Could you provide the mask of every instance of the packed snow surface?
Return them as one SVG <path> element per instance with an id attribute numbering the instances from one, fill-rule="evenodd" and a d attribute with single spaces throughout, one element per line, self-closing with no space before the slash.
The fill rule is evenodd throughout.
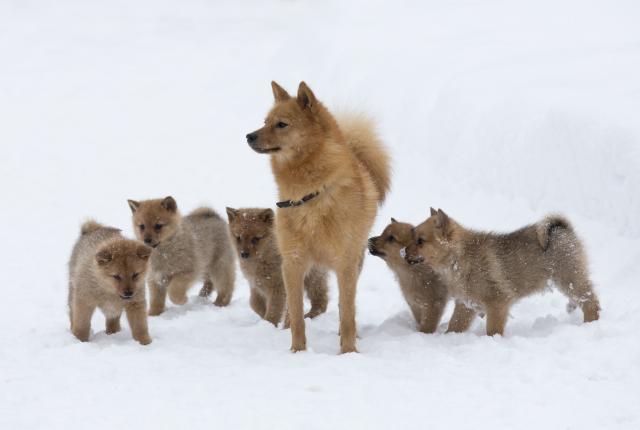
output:
<path id="1" fill-rule="evenodd" d="M 640 429 L 640 4 L 636 1 L 334 1 L 183 1 L 5 1 L 0 2 L 0 161 L 2 296 L 0 303 L 0 429 L 228 428 L 243 429 L 427 428 Z M 101 313 L 94 315 L 91 343 L 80 343 L 69 333 L 66 307 L 67 261 L 82 221 L 90 216 L 132 234 L 127 200 L 173 195 L 184 212 L 204 203 L 224 214 L 224 206 L 272 207 L 278 198 L 267 158 L 248 149 L 244 135 L 260 127 L 272 100 L 270 81 L 275 79 L 292 93 L 303 79 L 331 109 L 363 111 L 374 117 L 394 159 L 393 191 L 378 216 L 373 234 L 378 234 L 391 217 L 417 224 L 427 217 L 429 206 L 440 207 L 466 226 L 508 232 L 554 211 L 567 214 L 584 240 L 603 309 L 600 322 L 583 325 L 581 311 L 566 313 L 567 300 L 556 291 L 525 299 L 512 309 L 504 338 L 483 336 L 485 320 L 478 319 L 466 334 L 444 334 L 451 304 L 436 335 L 419 334 L 392 275 L 381 260 L 367 255 L 357 297 L 360 354 L 339 355 L 337 288 L 332 278 L 330 311 L 307 324 L 309 351 L 289 353 L 290 334 L 259 319 L 248 307 L 248 285 L 240 275 L 232 305 L 222 310 L 196 297 L 199 286 L 192 289 L 190 302 L 149 320 L 153 343 L 145 348 L 132 341 L 127 323 L 121 333 L 107 337 Z"/>

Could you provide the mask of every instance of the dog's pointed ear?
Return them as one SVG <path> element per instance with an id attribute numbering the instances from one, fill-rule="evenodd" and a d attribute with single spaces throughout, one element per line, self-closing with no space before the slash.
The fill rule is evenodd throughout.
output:
<path id="1" fill-rule="evenodd" d="M 272 224 L 274 219 L 274 214 L 273 209 L 269 208 L 264 210 L 259 214 L 259 219 L 263 221 L 264 223 L 268 224 Z"/>
<path id="2" fill-rule="evenodd" d="M 136 250 L 136 254 L 140 259 L 144 260 L 148 260 L 152 251 L 150 247 L 144 245 L 140 245 Z"/>
<path id="3" fill-rule="evenodd" d="M 141 204 L 137 201 L 133 200 L 128 199 L 130 200 L 127 200 L 129 206 L 133 214 L 134 213 L 135 213 L 139 207 L 140 205 Z"/>
<path id="4" fill-rule="evenodd" d="M 450 220 L 448 215 L 442 210 L 438 209 L 436 216 L 436 220 L 435 225 L 436 229 L 441 230 L 446 237 L 450 231 Z"/>
<path id="5" fill-rule="evenodd" d="M 112 261 L 113 257 L 113 252 L 109 249 L 102 249 L 95 255 L 95 259 L 98 264 L 98 265 L 103 266 L 107 264 Z"/>
<path id="6" fill-rule="evenodd" d="M 299 85 L 297 96 L 297 101 L 302 109 L 313 109 L 317 103 L 317 100 L 314 94 L 303 80 Z"/>
<path id="7" fill-rule="evenodd" d="M 233 222 L 236 218 L 238 214 L 239 211 L 236 209 L 228 207 L 226 207 L 226 210 L 229 222 Z"/>
<path id="8" fill-rule="evenodd" d="M 167 196 L 162 200 L 161 205 L 165 209 L 170 212 L 177 212 L 177 204 L 175 200 L 172 196 Z"/>
<path id="9" fill-rule="evenodd" d="M 395 218 L 391 217 L 391 223 L 397 223 L 397 220 Z"/>
<path id="10" fill-rule="evenodd" d="M 272 89 L 274 98 L 276 102 L 283 101 L 291 98 L 290 97 L 290 96 L 285 89 L 284 89 L 278 84 L 274 81 L 272 81 L 271 84 Z"/>
<path id="11" fill-rule="evenodd" d="M 433 216 L 437 214 L 437 211 L 432 207 L 430 207 L 430 216 Z"/>

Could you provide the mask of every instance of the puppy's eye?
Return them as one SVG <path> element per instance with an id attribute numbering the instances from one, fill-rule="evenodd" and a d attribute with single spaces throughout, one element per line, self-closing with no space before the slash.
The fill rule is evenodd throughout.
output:
<path id="1" fill-rule="evenodd" d="M 251 240 L 252 244 L 256 245 L 260 240 L 262 238 L 258 237 L 253 237 Z"/>
<path id="2" fill-rule="evenodd" d="M 392 243 L 395 241 L 395 237 L 392 235 L 390 235 L 389 237 L 388 235 L 387 242 Z"/>
<path id="3" fill-rule="evenodd" d="M 144 231 L 145 230 L 145 226 L 144 224 L 140 224 L 139 227 L 140 231 Z"/>
<path id="4" fill-rule="evenodd" d="M 162 229 L 163 225 L 161 224 L 156 224 L 155 223 L 154 228 L 156 231 L 160 231 Z"/>
<path id="5" fill-rule="evenodd" d="M 139 275 L 139 273 L 135 273 L 131 276 L 132 280 L 134 280 L 138 279 Z"/>
<path id="6" fill-rule="evenodd" d="M 276 124 L 277 129 L 278 128 L 281 128 L 282 129 L 287 127 L 288 125 L 288 124 L 281 121 Z"/>
<path id="7" fill-rule="evenodd" d="M 112 276 L 115 280 L 120 281 L 122 280 L 122 277 L 118 274 L 114 274 L 116 275 L 112 275 Z"/>
<path id="8" fill-rule="evenodd" d="M 416 241 L 417 246 L 418 245 L 420 245 L 424 244 L 424 240 L 422 238 L 418 238 Z"/>

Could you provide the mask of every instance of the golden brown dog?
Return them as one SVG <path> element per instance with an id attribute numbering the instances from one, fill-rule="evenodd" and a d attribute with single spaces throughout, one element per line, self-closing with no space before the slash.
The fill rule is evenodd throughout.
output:
<path id="1" fill-rule="evenodd" d="M 277 183 L 281 200 L 276 218 L 276 228 L 278 244 L 283 260 L 282 270 L 285 284 L 292 335 L 291 350 L 298 351 L 307 349 L 303 313 L 303 283 L 305 275 L 316 265 L 336 272 L 339 286 L 340 335 L 341 353 L 356 351 L 355 299 L 357 281 L 360 273 L 368 234 L 377 212 L 377 207 L 384 199 L 390 184 L 390 164 L 388 155 L 376 134 L 372 123 L 359 117 L 336 120 L 304 82 L 300 83 L 296 97 L 292 97 L 276 83 L 272 82 L 275 104 L 267 116 L 263 127 L 246 136 L 251 149 L 271 156 L 271 167 Z"/>

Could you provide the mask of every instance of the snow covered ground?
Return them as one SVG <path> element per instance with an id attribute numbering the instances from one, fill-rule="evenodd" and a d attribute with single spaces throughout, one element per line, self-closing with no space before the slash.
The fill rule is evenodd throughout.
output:
<path id="1" fill-rule="evenodd" d="M 0 429 L 115 428 L 463 428 L 640 429 L 640 94 L 640 4 L 636 1 L 416 1 L 380 2 L 245 1 L 226 4 L 209 1 L 4 1 L 0 2 L 0 236 L 3 285 L 0 310 Z M 92 342 L 81 345 L 68 331 L 66 310 L 67 260 L 81 221 L 89 216 L 132 232 L 126 199 L 173 195 L 184 210 L 206 203 L 223 212 L 225 206 L 272 206 L 277 196 L 267 159 L 249 150 L 243 135 L 259 127 L 272 99 L 269 83 L 273 78 L 292 91 L 303 78 L 330 107 L 360 109 L 376 117 L 394 159 L 394 190 L 380 213 L 374 233 L 378 234 L 390 216 L 416 223 L 425 218 L 430 205 L 441 207 L 464 224 L 475 228 L 511 230 L 555 210 L 569 215 L 587 245 L 603 310 L 600 322 L 583 326 L 580 312 L 565 313 L 566 299 L 554 292 L 524 300 L 514 308 L 504 338 L 483 337 L 484 320 L 477 320 L 469 334 L 443 334 L 450 308 L 437 335 L 418 334 L 394 280 L 381 260 L 367 256 L 357 298 L 360 354 L 338 355 L 338 319 L 335 280 L 329 312 L 308 324 L 309 352 L 289 354 L 289 333 L 261 321 L 248 307 L 248 286 L 242 279 L 230 308 L 219 309 L 196 298 L 149 321 L 153 344 L 144 348 L 131 340 L 129 330 L 106 337 L 102 316 L 96 313 Z"/>

